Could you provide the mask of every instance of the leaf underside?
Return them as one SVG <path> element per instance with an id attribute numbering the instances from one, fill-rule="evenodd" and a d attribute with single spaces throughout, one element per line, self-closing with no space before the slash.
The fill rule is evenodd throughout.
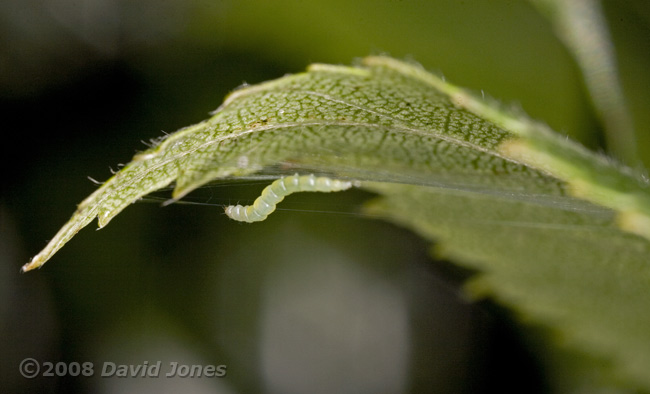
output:
<path id="1" fill-rule="evenodd" d="M 79 205 L 77 211 L 53 239 L 23 270 L 38 268 L 82 228 L 97 217 L 101 228 L 132 202 L 151 192 L 174 184 L 174 200 L 209 182 L 261 173 L 276 176 L 311 173 L 349 180 L 382 196 L 368 205 L 367 210 L 417 231 L 426 238 L 439 241 L 445 255 L 480 272 L 469 284 L 470 291 L 490 294 L 530 318 L 555 329 L 572 347 L 611 361 L 614 372 L 635 384 L 650 389 L 650 273 L 650 199 L 647 180 L 547 130 L 544 126 L 447 83 L 414 65 L 383 57 L 369 57 L 354 67 L 313 65 L 306 72 L 234 91 L 210 119 L 166 136 L 156 146 L 140 154 Z"/>

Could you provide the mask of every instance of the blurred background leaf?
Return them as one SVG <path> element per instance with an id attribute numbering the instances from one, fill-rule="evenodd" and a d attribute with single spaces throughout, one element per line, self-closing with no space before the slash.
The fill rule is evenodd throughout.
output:
<path id="1" fill-rule="evenodd" d="M 481 392 L 496 387 L 544 393 L 552 385 L 546 372 L 554 355 L 534 346 L 538 332 L 512 327 L 509 315 L 490 303 L 467 304 L 454 289 L 467 273 L 443 261 L 429 262 L 428 245 L 406 231 L 355 215 L 310 213 L 329 204 L 319 196 L 306 196 L 296 212 L 281 214 L 253 228 L 229 224 L 219 207 L 135 205 L 102 232 L 83 232 L 57 256 L 58 262 L 25 277 L 18 270 L 69 217 L 76 203 L 96 188 L 86 177 L 103 180 L 111 176 L 108 167 L 129 161 L 138 143 L 205 118 L 234 87 L 300 71 L 310 62 L 346 63 L 373 52 L 413 58 L 459 84 L 520 105 L 532 116 L 598 150 L 605 138 L 590 106 L 577 68 L 546 20 L 527 3 L 515 1 L 259 1 L 4 0 L 0 6 L 0 96 L 5 135 L 3 154 L 5 176 L 0 197 L 1 338 L 0 385 L 7 392 L 116 392 L 136 389 L 141 392 L 303 392 L 317 382 L 324 392 Z M 603 2 L 617 53 L 623 87 L 636 125 L 640 158 L 649 163 L 650 9 L 643 0 Z M 27 380 L 18 375 L 17 364 L 25 357 L 54 361 L 134 362 L 156 360 L 229 365 L 226 379 L 180 379 L 175 381 L 59 378 Z M 205 188 L 194 201 L 222 203 L 255 196 L 259 188 Z M 337 199 L 333 210 L 353 212 L 368 196 L 359 192 Z"/>

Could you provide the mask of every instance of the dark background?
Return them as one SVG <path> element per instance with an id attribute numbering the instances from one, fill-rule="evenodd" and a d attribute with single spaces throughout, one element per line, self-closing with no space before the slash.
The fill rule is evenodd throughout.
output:
<path id="1" fill-rule="evenodd" d="M 265 222 L 250 226 L 228 221 L 219 204 L 255 198 L 264 185 L 206 187 L 186 199 L 209 206 L 178 204 L 160 208 L 169 190 L 128 208 L 99 233 L 85 228 L 41 270 L 22 275 L 18 269 L 38 252 L 73 212 L 77 204 L 97 187 L 87 177 L 103 181 L 152 139 L 206 118 L 232 89 L 245 82 L 252 84 L 303 70 L 311 62 L 350 64 L 356 57 L 380 53 L 413 58 L 456 83 L 522 106 L 530 115 L 598 150 L 603 139 L 571 57 L 555 37 L 546 21 L 525 1 L 301 1 L 5 0 L 0 5 L 0 102 L 2 127 L 3 177 L 0 199 L 0 386 L 1 392 L 177 392 L 208 393 L 483 392 L 510 387 L 527 392 L 544 392 L 553 386 L 545 371 L 546 355 L 535 346 L 544 333 L 511 324 L 515 318 L 488 301 L 472 303 L 464 299 L 459 283 L 470 273 L 429 257 L 430 245 L 403 229 L 358 214 L 360 206 L 371 195 L 358 191 L 329 195 L 292 196 Z M 622 80 L 647 158 L 650 147 L 649 116 L 650 14 L 643 1 L 604 2 L 619 56 Z M 99 377 L 103 362 L 137 364 L 145 362 L 228 365 L 226 378 L 124 379 Z M 54 362 L 94 362 L 94 378 L 22 378 L 17 366 L 25 357 Z"/>

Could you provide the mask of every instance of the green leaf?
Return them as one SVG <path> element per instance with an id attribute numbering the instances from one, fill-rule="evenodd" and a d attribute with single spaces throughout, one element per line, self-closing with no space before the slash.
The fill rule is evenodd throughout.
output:
<path id="1" fill-rule="evenodd" d="M 474 293 L 486 292 L 562 333 L 574 347 L 611 360 L 615 371 L 632 382 L 650 388 L 650 379 L 645 372 L 650 368 L 650 296 L 650 242 L 650 193 L 647 179 L 550 131 L 546 126 L 442 80 L 418 66 L 385 57 L 367 57 L 356 67 L 315 64 L 306 72 L 234 91 L 210 119 L 162 138 L 156 146 L 135 156 L 134 160 L 80 204 L 72 218 L 23 270 L 38 268 L 96 216 L 101 227 L 138 198 L 174 183 L 173 201 L 214 180 L 264 174 L 274 176 L 311 173 L 349 180 L 384 197 L 368 206 L 369 211 L 410 227 L 430 240 L 438 240 L 447 255 L 482 272 L 469 286 Z"/>

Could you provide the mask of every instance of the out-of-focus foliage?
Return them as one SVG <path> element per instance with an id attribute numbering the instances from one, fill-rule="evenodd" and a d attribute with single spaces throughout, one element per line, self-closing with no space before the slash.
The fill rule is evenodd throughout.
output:
<path id="1" fill-rule="evenodd" d="M 405 360 L 392 367 L 406 369 L 403 375 L 387 374 L 404 391 L 458 392 L 461 386 L 472 392 L 495 387 L 534 391 L 543 388 L 538 364 L 551 357 L 537 348 L 535 359 L 512 344 L 523 334 L 498 330 L 486 312 L 455 301 L 429 270 L 459 273 L 443 263 L 426 262 L 423 244 L 403 232 L 357 217 L 315 214 L 313 224 L 306 213 L 276 213 L 273 221 L 252 229 L 228 224 L 217 207 L 136 205 L 100 233 L 83 233 L 58 256 L 59 262 L 33 276 L 20 276 L 17 269 L 49 238 L 79 200 L 96 188 L 85 177 L 103 180 L 111 175 L 106 166 L 127 161 L 133 154 L 134 144 L 204 118 L 235 85 L 253 83 L 301 70 L 310 62 L 349 63 L 354 56 L 386 52 L 397 57 L 410 56 L 441 71 L 454 82 L 521 105 L 529 114 L 597 149 L 603 140 L 574 65 L 545 19 L 523 1 L 381 1 L 377 2 L 287 1 L 10 1 L 0 3 L 0 81 L 3 110 L 15 140 L 4 148 L 30 146 L 30 153 L 18 167 L 9 161 L 2 168 L 11 168 L 0 195 L 3 246 L 3 287 L 11 297 L 2 299 L 2 353 L 3 387 L 89 392 L 103 383 L 117 390 L 131 380 L 26 380 L 17 375 L 16 364 L 25 356 L 54 360 L 124 360 L 162 357 L 160 349 L 170 349 L 168 358 L 229 363 L 228 379 L 206 382 L 184 380 L 182 389 L 198 392 L 200 384 L 206 392 L 225 392 L 224 385 L 256 391 L 263 387 L 289 392 L 265 366 L 282 365 L 267 357 L 279 350 L 261 344 L 296 344 L 308 358 L 303 367 L 326 359 L 342 368 L 365 363 L 336 350 L 326 354 L 324 338 L 346 337 L 304 328 L 315 326 L 305 311 L 285 320 L 297 334 L 277 341 L 262 317 L 270 314 L 263 289 L 275 287 L 272 275 L 283 263 L 292 273 L 319 253 L 335 256 L 294 281 L 305 287 L 292 298 L 309 299 L 310 289 L 323 282 L 323 272 L 331 268 L 331 283 L 352 283 L 357 292 L 340 301 L 334 288 L 326 305 L 358 304 L 340 318 L 324 315 L 331 321 L 362 321 L 350 329 L 341 349 L 368 331 L 362 327 L 388 326 L 380 343 L 399 341 L 406 318 L 408 346 L 383 354 L 385 360 Z M 638 129 L 639 147 L 647 164 L 650 143 L 648 125 L 649 13 L 644 1 L 604 1 L 616 48 L 625 92 Z M 394 283 L 408 315 L 382 301 L 376 308 L 368 308 L 363 284 Z M 235 187 L 207 189 L 195 197 L 199 203 L 227 203 L 249 198 L 259 192 L 260 186 L 244 190 Z M 331 209 L 354 210 L 366 196 L 349 193 Z M 350 387 L 356 373 L 341 373 L 328 392 Z M 288 386 L 298 381 L 302 369 L 282 377 Z M 312 312 L 323 309 L 324 301 L 303 307 Z M 325 223 L 339 235 L 329 239 Z M 138 235 L 137 239 L 126 236 L 124 228 Z M 358 314 L 358 309 L 386 313 Z M 296 361 L 295 353 L 286 352 L 287 358 Z M 364 361 L 378 358 L 372 352 Z"/>

